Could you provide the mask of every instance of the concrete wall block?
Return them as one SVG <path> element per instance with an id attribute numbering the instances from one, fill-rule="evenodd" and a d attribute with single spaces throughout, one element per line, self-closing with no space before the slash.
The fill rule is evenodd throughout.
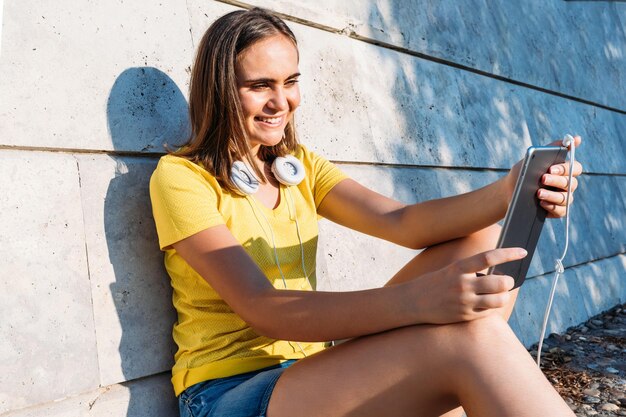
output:
<path id="1" fill-rule="evenodd" d="M 593 263 L 585 265 L 575 269 L 577 279 L 579 283 L 582 293 L 585 294 L 584 303 L 588 316 L 593 316 L 618 304 L 626 302 L 626 279 L 624 279 L 624 271 L 626 271 L 626 256 L 622 254 L 617 256 L 597 261 Z"/>
<path id="2" fill-rule="evenodd" d="M 171 289 L 168 277 L 163 266 L 163 256 L 159 249 L 149 198 L 148 188 L 149 178 L 156 165 L 156 159 L 125 157 L 112 157 L 101 155 L 78 156 L 81 178 L 81 191 L 85 214 L 85 225 L 89 257 L 100 372 L 100 381 L 102 386 L 153 374 L 170 369 L 175 351 L 171 336 L 172 326 L 176 318 L 171 302 Z"/>
<path id="3" fill-rule="evenodd" d="M 142 417 L 148 416 L 161 417 L 170 417 L 178 415 L 178 405 L 169 380 L 170 374 L 163 374 L 122 384 L 109 386 L 62 400 L 49 403 L 34 407 L 6 413 L 2 417 L 107 417 L 111 416 Z"/>
<path id="4" fill-rule="evenodd" d="M 189 18 L 190 31 L 194 48 L 197 48 L 204 33 L 213 22 L 218 18 L 227 13 L 238 10 L 243 10 L 239 7 L 232 6 L 221 2 L 212 1 L 210 2 L 199 0 L 188 0 L 187 3 Z"/>
<path id="5" fill-rule="evenodd" d="M 626 251 L 626 202 L 621 198 L 620 189 L 626 188 L 626 181 L 625 177 L 599 175 L 589 176 L 584 175 L 579 178 L 579 189 L 576 194 L 576 202 L 571 206 L 570 233 L 570 243 L 563 265 L 570 266 L 586 263 L 590 261 L 613 256 Z M 538 246 L 538 250 L 529 271 L 529 276 L 535 276 L 554 271 L 555 260 L 560 257 L 564 248 L 565 238 L 565 220 L 547 219 Z"/>
<path id="6" fill-rule="evenodd" d="M 546 337 L 551 333 L 562 333 L 568 328 L 579 324 L 585 321 L 590 317 L 600 313 L 626 300 L 626 281 L 623 274 L 626 269 L 626 256 L 622 254 L 567 269 L 559 280 L 546 333 Z M 544 314 L 553 280 L 554 275 L 551 273 L 527 280 L 521 288 L 513 314 L 516 318 L 518 327 L 514 329 L 522 342 L 527 346 L 536 343 L 539 339 Z"/>
<path id="7" fill-rule="evenodd" d="M 524 345 L 528 347 L 539 341 L 545 311 L 553 282 L 553 274 L 547 274 L 526 281 L 520 289 L 512 317 L 516 318 L 518 327 L 514 329 L 518 337 Z M 584 302 L 586 294 L 581 290 L 575 269 L 567 269 L 564 275 L 559 278 L 546 333 L 546 337 L 552 333 L 562 333 L 568 328 L 585 321 L 588 317 Z"/>
<path id="8" fill-rule="evenodd" d="M 4 9 L 3 47 L 0 67 L 0 145 L 134 151 L 162 151 L 164 141 L 179 142 L 188 135 L 186 93 L 188 77 L 186 69 L 191 62 L 192 52 L 188 13 L 184 2 L 166 0 L 152 6 L 118 0 L 112 2 L 80 3 L 65 0 L 54 2 L 8 2 Z"/>
<path id="9" fill-rule="evenodd" d="M 482 0 L 467 1 L 457 4 L 430 2 L 411 7 L 398 0 L 376 0 L 364 8 L 362 2 L 325 0 L 314 2 L 296 2 L 281 0 L 248 0 L 249 4 L 265 7 L 308 21 L 313 25 L 322 25 L 353 36 L 367 38 L 511 79 L 622 109 L 626 109 L 626 97 L 618 88 L 626 82 L 622 69 L 626 63 L 626 36 L 622 19 L 625 13 L 626 7 L 618 3 L 606 4 L 551 1 L 545 2 L 486 2 Z"/>
<path id="10" fill-rule="evenodd" d="M 98 374 L 96 346 L 85 244 L 85 234 L 76 160 L 69 154 L 10 151 L 0 151 L 0 176 L 2 183 L 0 197 L 0 278 L 2 282 L 0 296 L 3 318 L 0 322 L 0 395 L 0 412 L 48 401 L 98 387 Z"/>

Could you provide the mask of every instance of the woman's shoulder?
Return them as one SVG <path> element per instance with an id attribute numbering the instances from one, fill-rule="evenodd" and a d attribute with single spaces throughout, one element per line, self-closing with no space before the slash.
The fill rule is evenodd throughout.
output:
<path id="1" fill-rule="evenodd" d="M 154 183 L 170 184 L 174 185 L 183 183 L 200 181 L 213 188 L 218 192 L 221 188 L 216 178 L 209 172 L 200 165 L 186 158 L 172 154 L 168 154 L 161 157 L 151 177 L 151 182 Z"/>
<path id="2" fill-rule="evenodd" d="M 186 158 L 175 154 L 166 154 L 160 158 L 153 175 L 155 174 L 159 175 L 166 174 L 192 174 L 201 175 L 205 177 L 212 177 L 214 176 L 201 166 L 201 165 Z"/>

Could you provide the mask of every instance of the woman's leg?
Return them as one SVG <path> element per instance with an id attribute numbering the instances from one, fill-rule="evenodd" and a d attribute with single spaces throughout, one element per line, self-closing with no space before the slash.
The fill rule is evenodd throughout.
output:
<path id="1" fill-rule="evenodd" d="M 285 371 L 278 381 L 271 398 L 268 413 L 268 417 L 299 416 L 352 416 L 356 417 L 383 416 L 401 417 L 406 416 L 438 416 L 463 405 L 469 416 L 496 417 L 575 416 L 542 374 L 504 320 L 497 313 L 474 321 L 447 325 L 416 325 L 355 339 L 302 360 Z"/>
<path id="2" fill-rule="evenodd" d="M 392 285 L 413 279 L 418 279 L 422 275 L 439 269 L 455 261 L 495 248 L 502 228 L 498 225 L 494 225 L 466 237 L 457 239 L 427 248 L 419 254 L 397 273 L 386 285 Z M 510 303 L 503 309 L 501 314 L 504 319 L 508 320 L 513 310 L 519 289 L 515 289 L 511 293 Z M 460 407 L 441 416 L 442 417 L 459 417 L 463 415 L 464 408 Z M 486 269 L 483 273 L 487 273 Z"/>
<path id="3" fill-rule="evenodd" d="M 288 370 L 281 376 L 270 401 L 269 417 L 294 415 L 361 416 L 416 416 L 460 415 L 461 409 L 457 406 L 462 403 L 470 415 L 491 416 L 533 416 L 537 415 L 574 416 L 550 385 L 502 318 L 493 315 L 476 321 L 442 326 L 428 325 L 413 326 L 355 339 L 301 361 Z M 468 237 L 432 247 L 422 252 L 389 281 L 389 286 L 440 268 L 449 263 L 495 247 L 500 228 L 492 227 Z M 501 316 L 509 317 L 512 304 Z"/>

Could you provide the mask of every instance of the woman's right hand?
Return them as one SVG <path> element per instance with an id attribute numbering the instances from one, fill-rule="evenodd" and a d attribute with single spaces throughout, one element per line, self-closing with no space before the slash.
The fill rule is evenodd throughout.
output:
<path id="1" fill-rule="evenodd" d="M 418 319 L 420 323 L 443 324 L 474 320 L 490 314 L 507 305 L 510 299 L 509 291 L 514 287 L 514 278 L 504 275 L 485 275 L 477 276 L 477 272 L 485 270 L 492 266 L 524 258 L 528 254 L 523 248 L 502 248 L 488 251 L 457 261 L 439 270 L 432 272 L 406 283 L 412 287 L 411 294 L 416 294 L 413 299 L 414 304 L 418 309 Z"/>

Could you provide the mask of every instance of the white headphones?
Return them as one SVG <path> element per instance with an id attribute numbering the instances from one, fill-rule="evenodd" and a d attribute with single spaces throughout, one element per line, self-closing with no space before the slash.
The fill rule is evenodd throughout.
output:
<path id="1" fill-rule="evenodd" d="M 288 155 L 284 157 L 277 157 L 272 164 L 271 170 L 277 180 L 282 184 L 288 186 L 298 185 L 305 178 L 305 170 L 302 162 L 292 155 Z M 256 177 L 251 169 L 243 161 L 236 161 L 231 169 L 231 178 L 240 193 L 244 195 L 251 195 L 257 192 L 259 187 L 260 182 Z"/>

